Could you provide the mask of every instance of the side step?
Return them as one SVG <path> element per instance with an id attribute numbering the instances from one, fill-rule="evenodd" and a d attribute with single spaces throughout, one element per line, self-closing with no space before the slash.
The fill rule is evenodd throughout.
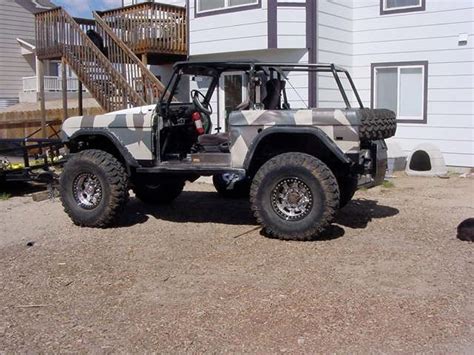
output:
<path id="1" fill-rule="evenodd" d="M 197 163 L 178 163 L 168 164 L 164 163 L 158 167 L 146 168 L 138 168 L 136 173 L 148 173 L 153 174 L 162 173 L 183 174 L 187 175 L 192 174 L 196 174 L 206 176 L 223 173 L 229 172 L 238 174 L 242 176 L 246 176 L 246 171 L 243 169 L 237 169 L 222 165 Z"/>
<path id="2" fill-rule="evenodd" d="M 180 161 L 174 160 L 166 161 L 159 163 L 159 166 L 145 168 L 145 167 L 136 169 L 138 173 L 163 173 L 186 174 L 212 175 L 221 173 L 230 172 L 245 176 L 246 173 L 244 169 L 236 169 L 231 167 L 230 154 L 228 153 L 194 153 L 189 155 L 189 160 Z"/>

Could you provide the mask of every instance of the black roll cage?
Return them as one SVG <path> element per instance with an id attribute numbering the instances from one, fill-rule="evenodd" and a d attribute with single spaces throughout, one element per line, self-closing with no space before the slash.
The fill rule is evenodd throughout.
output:
<path id="1" fill-rule="evenodd" d="M 173 99 L 173 95 L 179 81 L 176 76 L 186 74 L 194 74 L 207 75 L 213 78 L 205 98 L 206 102 L 209 103 L 214 91 L 218 84 L 218 79 L 223 72 L 230 71 L 244 71 L 248 73 L 251 83 L 256 76 L 257 72 L 263 71 L 269 76 L 271 71 L 277 72 L 279 77 L 282 76 L 286 79 L 285 72 L 332 73 L 345 104 L 348 109 L 352 107 L 338 73 L 343 73 L 347 79 L 356 98 L 360 109 L 364 108 L 362 101 L 351 77 L 347 70 L 341 67 L 331 63 L 310 64 L 290 63 L 247 62 L 191 62 L 177 62 L 174 66 L 174 72 L 163 93 L 158 104 L 160 113 L 164 108 L 168 109 Z M 255 102 L 250 102 L 251 105 Z"/>

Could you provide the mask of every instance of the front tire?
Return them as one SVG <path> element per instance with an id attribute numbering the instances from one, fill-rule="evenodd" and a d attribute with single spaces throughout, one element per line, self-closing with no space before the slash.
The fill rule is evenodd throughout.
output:
<path id="1" fill-rule="evenodd" d="M 128 177 L 123 165 L 112 155 L 104 151 L 92 149 L 81 151 L 68 160 L 60 177 L 60 188 L 61 200 L 65 211 L 76 225 L 90 227 L 105 228 L 115 223 L 123 210 L 128 200 Z"/>
<path id="2" fill-rule="evenodd" d="M 339 191 L 336 178 L 328 167 L 318 159 L 310 155 L 302 153 L 284 153 L 269 160 L 259 169 L 253 180 L 250 195 L 251 207 L 257 220 L 263 227 L 267 235 L 284 240 L 311 240 L 326 229 L 332 221 L 339 206 Z"/>

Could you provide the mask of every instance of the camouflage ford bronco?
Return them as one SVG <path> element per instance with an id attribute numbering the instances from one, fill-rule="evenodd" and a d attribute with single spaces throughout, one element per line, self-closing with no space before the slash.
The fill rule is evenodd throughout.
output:
<path id="1" fill-rule="evenodd" d="M 387 163 L 385 139 L 394 135 L 396 128 L 395 114 L 387 109 L 365 109 L 347 70 L 331 64 L 304 65 L 250 62 L 181 62 L 176 64 L 165 93 L 156 107 L 136 108 L 93 117 L 86 116 L 68 118 L 63 125 L 64 141 L 71 154 L 60 179 L 60 188 L 64 209 L 75 224 L 90 227 L 106 227 L 117 221 L 128 199 L 130 187 L 138 199 L 148 203 L 169 203 L 181 193 L 186 181 L 194 181 L 201 176 L 213 176 L 216 187 L 222 194 L 250 194 L 251 210 L 268 235 L 283 239 L 305 240 L 315 237 L 330 225 L 338 209 L 348 203 L 359 186 L 372 187 L 383 181 Z M 332 77 L 345 104 L 345 108 L 291 108 L 288 98 L 288 74 L 316 72 Z M 233 107 L 226 107 L 228 115 L 224 122 L 225 133 L 218 131 L 223 127 L 212 128 L 213 98 L 222 75 L 231 72 L 242 73 L 245 101 Z M 350 86 L 351 96 L 346 93 L 343 82 Z M 351 98 L 358 103 L 357 107 L 351 107 Z"/>

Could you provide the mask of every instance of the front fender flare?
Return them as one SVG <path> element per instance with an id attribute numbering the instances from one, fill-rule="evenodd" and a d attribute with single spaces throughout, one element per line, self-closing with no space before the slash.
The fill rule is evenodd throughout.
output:
<path id="1" fill-rule="evenodd" d="M 124 146 L 118 137 L 108 130 L 104 128 L 81 128 L 69 137 L 64 137 L 63 142 L 67 145 L 69 141 L 77 140 L 81 138 L 96 137 L 98 136 L 107 138 L 115 147 L 121 155 L 125 161 L 128 166 L 136 168 L 140 166 L 138 162 Z"/>

